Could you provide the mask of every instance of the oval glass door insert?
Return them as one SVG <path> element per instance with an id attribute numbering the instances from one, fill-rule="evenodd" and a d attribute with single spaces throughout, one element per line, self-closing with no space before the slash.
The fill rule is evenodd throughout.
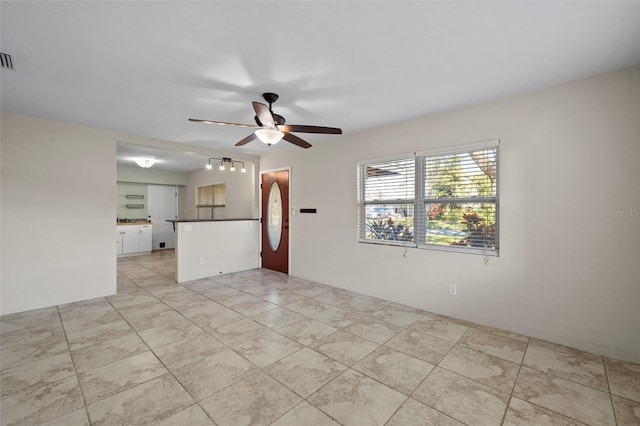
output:
<path id="1" fill-rule="evenodd" d="M 273 251 L 276 251 L 280 244 L 282 231 L 282 201 L 280 189 L 277 182 L 273 182 L 269 190 L 267 216 L 267 233 L 270 246 Z"/>

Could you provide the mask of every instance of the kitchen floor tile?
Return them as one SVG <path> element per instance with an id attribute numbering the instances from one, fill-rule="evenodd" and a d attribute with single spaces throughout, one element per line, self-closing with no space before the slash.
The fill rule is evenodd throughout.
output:
<path id="1" fill-rule="evenodd" d="M 502 426 L 582 426 L 584 424 L 546 409 L 529 403 L 518 398 L 512 397 Z"/>
<path id="2" fill-rule="evenodd" d="M 87 403 L 91 403 L 123 391 L 136 385 L 165 374 L 167 371 L 151 351 L 147 351 L 104 366 L 91 370 L 79 374 L 79 379 L 82 390 Z"/>
<path id="3" fill-rule="evenodd" d="M 232 385 L 202 401 L 201 406 L 217 424 L 224 425 L 246 426 L 259 425 L 269 425 L 302 401 L 297 395 L 266 374 L 260 371 L 256 371 Z"/>
<path id="4" fill-rule="evenodd" d="M 436 367 L 416 390 L 412 396 L 419 401 L 424 403 L 466 424 L 479 426 L 500 425 L 509 400 L 509 396 L 494 389 L 440 368 Z"/>
<path id="5" fill-rule="evenodd" d="M 336 328 L 342 328 L 362 318 L 362 315 L 353 311 L 334 306 L 319 312 L 310 317 L 314 319 Z"/>
<path id="6" fill-rule="evenodd" d="M 346 426 L 377 425 L 384 425 L 406 399 L 406 396 L 364 375 L 353 370 L 348 370 L 308 398 L 308 402 L 331 416 L 341 423 Z"/>
<path id="7" fill-rule="evenodd" d="M 321 387 L 345 371 L 347 367 L 309 348 L 305 348 L 269 366 L 265 371 L 277 380 L 302 397 L 306 398 Z"/>
<path id="8" fill-rule="evenodd" d="M 469 348 L 519 364 L 521 364 L 528 344 L 528 337 L 525 341 L 515 338 L 509 337 L 501 333 L 494 332 L 493 329 L 486 327 L 471 327 L 459 341 L 459 343 Z"/>
<path id="9" fill-rule="evenodd" d="M 602 390 L 607 390 L 608 386 L 604 366 L 603 357 L 560 345 L 531 338 L 523 361 L 523 365 L 559 377 Z"/>
<path id="10" fill-rule="evenodd" d="M 76 350 L 83 347 L 97 344 L 112 340 L 117 338 L 126 336 L 134 332 L 130 325 L 124 320 L 120 320 L 106 324 L 81 330 L 76 332 L 67 332 L 67 339 L 71 350 Z"/>
<path id="11" fill-rule="evenodd" d="M 254 269 L 176 285 L 175 280 L 175 251 L 166 249 L 149 255 L 118 259 L 117 294 L 40 310 L 0 316 L 0 425 L 109 425 L 113 424 L 204 425 L 336 425 L 530 425 L 640 425 L 640 365 L 611 359 L 494 328 L 467 322 L 265 269 Z"/>
<path id="12" fill-rule="evenodd" d="M 39 388 L 47 387 L 49 383 L 56 382 L 68 377 L 75 375 L 72 361 L 68 352 L 64 353 L 29 363 L 6 369 L 2 371 L 0 380 L 2 385 L 1 392 L 3 397 L 14 392 L 21 390 L 29 390 Z"/>
<path id="13" fill-rule="evenodd" d="M 223 351 L 228 348 L 220 342 L 206 333 L 201 333 L 188 338 L 179 340 L 154 348 L 153 351 L 164 364 L 170 369 L 176 369 L 186 365 Z"/>
<path id="14" fill-rule="evenodd" d="M 343 330 L 380 344 L 384 343 L 402 331 L 403 328 L 387 323 L 369 318 L 363 318 L 344 328 Z"/>
<path id="15" fill-rule="evenodd" d="M 615 425 L 613 410 L 610 395 L 602 391 L 592 388 L 523 366 L 518 377 L 513 394 L 518 398 L 588 424 L 607 425 Z"/>
<path id="16" fill-rule="evenodd" d="M 362 338 L 347 332 L 342 331 L 338 331 L 317 341 L 310 345 L 315 350 L 338 361 L 344 365 L 351 366 L 380 346 L 375 343 Z"/>
<path id="17" fill-rule="evenodd" d="M 0 423 L 7 426 L 12 425 L 21 425 L 38 424 L 53 420 L 83 407 L 83 401 L 76 376 L 68 376 L 62 379 L 48 383 L 44 386 L 37 386 L 26 388 L 17 389 L 0 398 L 0 405 L 2 409 L 0 413 Z"/>
<path id="18" fill-rule="evenodd" d="M 352 368 L 371 377 L 396 390 L 408 395 L 412 393 L 415 389 L 424 379 L 435 366 L 428 363 L 385 346 L 381 346 L 353 366 Z"/>
<path id="19" fill-rule="evenodd" d="M 410 328 L 425 334 L 455 343 L 469 330 L 470 323 L 436 314 L 425 313 L 420 319 L 411 324 Z"/>
<path id="20" fill-rule="evenodd" d="M 396 308 L 389 306 L 385 306 L 384 308 L 371 314 L 371 317 L 401 327 L 408 327 L 422 317 L 422 314 L 413 311 Z"/>
<path id="21" fill-rule="evenodd" d="M 311 405 L 305 401 L 303 401 L 272 424 L 272 426 L 340 426 L 340 424 L 336 422 L 324 413 Z"/>
<path id="22" fill-rule="evenodd" d="M 636 401 L 640 403 L 640 364 L 636 364 L 607 358 L 605 358 L 605 363 L 610 386 L 612 394 Z"/>
<path id="23" fill-rule="evenodd" d="M 461 346 L 456 346 L 440 361 L 439 366 L 453 372 L 482 384 L 492 387 L 504 393 L 511 394 L 520 368 L 520 365 Z"/>
<path id="24" fill-rule="evenodd" d="M 277 307 L 277 308 L 266 311 L 253 316 L 252 317 L 253 320 L 269 328 L 276 329 L 292 323 L 304 318 L 302 315 L 281 307 Z"/>
<path id="25" fill-rule="evenodd" d="M 194 404 L 195 402 L 169 373 L 145 382 L 109 397 L 88 405 L 88 412 L 93 425 L 122 425 L 126 424 L 135 425 L 141 425 L 154 424 L 175 414 Z"/>
<path id="26" fill-rule="evenodd" d="M 154 425 L 156 426 L 216 426 L 213 422 L 202 409 L 202 408 L 195 404 L 171 416 Z"/>
<path id="27" fill-rule="evenodd" d="M 134 333 L 132 332 L 125 336 L 81 348 L 72 352 L 73 361 L 78 372 L 84 372 L 128 357 L 133 355 L 147 351 L 149 347 Z"/>
<path id="28" fill-rule="evenodd" d="M 640 425 L 640 402 L 613 395 L 612 398 L 617 421 L 620 426 L 624 425 L 625 426 Z"/>
<path id="29" fill-rule="evenodd" d="M 418 425 L 457 426 L 464 426 L 464 424 L 442 413 L 409 397 L 406 401 L 398 410 L 385 426 L 411 426 Z"/>
<path id="30" fill-rule="evenodd" d="M 259 367 L 265 367 L 303 348 L 299 343 L 273 331 L 270 331 L 251 340 L 248 340 L 241 344 L 234 347 L 237 352 L 244 357 Z"/>
<path id="31" fill-rule="evenodd" d="M 304 345 L 309 345 L 337 331 L 337 329 L 335 328 L 320 322 L 309 318 L 304 318 L 300 320 L 279 328 L 277 328 L 277 332 L 285 335 L 295 340 Z"/>
<path id="32" fill-rule="evenodd" d="M 405 330 L 384 344 L 385 345 L 432 364 L 437 364 L 454 345 L 452 342 L 446 341 L 411 330 Z"/>
<path id="33" fill-rule="evenodd" d="M 199 401 L 232 384 L 249 372 L 256 368 L 252 364 L 231 350 L 227 349 L 223 351 L 207 357 L 173 370 L 173 373 L 178 380 L 187 390 L 192 395 L 195 400 Z"/>

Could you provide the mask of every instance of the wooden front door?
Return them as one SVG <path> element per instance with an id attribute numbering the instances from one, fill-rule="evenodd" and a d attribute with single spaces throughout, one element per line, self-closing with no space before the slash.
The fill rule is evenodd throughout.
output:
<path id="1" fill-rule="evenodd" d="M 262 190 L 262 267 L 289 274 L 288 262 L 289 254 L 289 171 L 281 171 L 262 174 L 261 186 Z"/>

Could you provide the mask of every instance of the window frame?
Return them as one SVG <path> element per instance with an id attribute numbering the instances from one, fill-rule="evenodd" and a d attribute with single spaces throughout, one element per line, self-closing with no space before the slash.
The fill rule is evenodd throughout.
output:
<path id="1" fill-rule="evenodd" d="M 199 219 L 220 219 L 225 217 L 226 203 L 226 182 L 223 182 L 197 186 L 195 189 L 195 203 L 196 217 Z M 205 188 L 211 188 L 211 196 L 212 204 L 202 204 L 201 201 L 202 196 L 201 191 Z M 223 203 L 219 204 L 216 203 L 216 189 L 222 188 L 223 193 L 222 197 L 224 198 Z M 201 218 L 201 209 L 210 209 L 210 218 Z M 221 217 L 217 217 L 216 211 L 221 215 Z"/>
<path id="2" fill-rule="evenodd" d="M 414 211 L 414 222 L 415 220 L 415 208 L 416 204 L 415 195 L 415 189 L 411 198 L 392 200 L 378 200 L 366 201 L 366 186 L 361 183 L 366 181 L 367 166 L 384 162 L 388 162 L 402 160 L 411 160 L 414 162 L 413 166 L 415 175 L 415 157 L 404 155 L 397 156 L 363 161 L 358 161 L 358 186 L 357 190 L 358 194 L 357 220 L 358 240 L 365 243 L 412 247 L 416 247 L 415 238 L 415 230 L 413 241 L 401 240 L 393 240 L 371 239 L 366 239 L 367 227 L 367 220 L 366 216 L 367 210 L 367 206 L 376 205 L 413 205 Z M 415 188 L 415 182 L 418 176 L 414 176 L 414 188 Z"/>
<path id="3" fill-rule="evenodd" d="M 420 151 L 406 154 L 366 160 L 357 161 L 357 217 L 356 221 L 357 239 L 360 243 L 410 247 L 422 249 L 500 257 L 500 204 L 499 200 L 500 160 L 499 148 L 501 140 L 490 140 L 477 143 Z M 452 155 L 496 148 L 496 161 L 495 196 L 433 198 L 426 196 L 426 158 L 448 155 Z M 440 204 L 495 204 L 495 248 L 487 247 L 473 247 L 426 243 L 426 231 L 427 205 L 436 202 Z M 366 201 L 366 167 L 384 162 L 410 159 L 414 160 L 415 192 L 413 198 L 409 199 L 386 201 Z M 367 238 L 367 205 L 404 205 L 413 203 L 413 241 L 399 241 Z"/>

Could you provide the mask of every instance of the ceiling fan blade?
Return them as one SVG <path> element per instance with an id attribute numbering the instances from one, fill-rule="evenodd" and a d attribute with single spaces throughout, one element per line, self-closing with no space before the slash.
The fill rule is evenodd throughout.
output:
<path id="1" fill-rule="evenodd" d="M 310 148 L 312 145 L 297 136 L 290 133 L 285 133 L 283 137 L 283 139 L 293 144 L 303 148 Z"/>
<path id="2" fill-rule="evenodd" d="M 272 115 L 269 109 L 266 105 L 258 102 L 252 102 L 254 110 L 260 122 L 265 126 L 271 128 L 275 128 L 275 123 Z"/>
<path id="3" fill-rule="evenodd" d="M 189 118 L 189 121 L 194 122 L 209 124 L 213 124 L 229 126 L 237 127 L 252 128 L 258 128 L 261 126 L 243 124 L 224 122 L 219 121 L 207 120 Z"/>
<path id="4" fill-rule="evenodd" d="M 286 133 L 291 132 L 313 133 L 328 134 L 342 134 L 342 130 L 339 128 L 318 126 L 300 125 L 295 125 L 284 125 L 278 126 L 279 130 Z"/>
<path id="5" fill-rule="evenodd" d="M 242 146 L 252 141 L 258 137 L 254 134 L 256 133 L 251 133 L 251 134 L 234 145 L 237 146 Z"/>

